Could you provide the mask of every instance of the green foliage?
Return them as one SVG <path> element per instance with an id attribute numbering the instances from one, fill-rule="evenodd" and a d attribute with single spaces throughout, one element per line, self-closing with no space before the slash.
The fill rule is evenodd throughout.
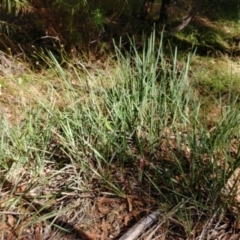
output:
<path id="1" fill-rule="evenodd" d="M 31 5 L 30 4 L 28 0 L 4 0 L 2 1 L 3 3 L 3 7 L 9 12 L 15 12 L 17 14 L 20 12 L 25 12 L 29 10 L 30 10 Z"/>
<path id="2" fill-rule="evenodd" d="M 0 26 L 8 35 L 9 40 L 1 40 L 8 43 L 0 44 L 6 48 L 5 45 L 29 45 L 38 42 L 41 48 L 44 44 L 48 49 L 50 45 L 56 50 L 55 46 L 64 46 L 68 53 L 75 49 L 81 49 L 89 48 L 89 44 L 95 49 L 97 43 L 108 40 L 112 44 L 112 37 L 125 36 L 125 39 L 128 33 L 133 34 L 143 31 L 149 32 L 149 27 L 133 17 L 138 15 L 142 5 L 137 0 L 124 1 L 116 0 L 118 1 L 108 0 L 103 1 L 97 0 L 69 0 L 39 1 L 35 0 L 31 1 L 27 0 L 3 0 L 3 11 L 10 13 L 6 20 L 1 22 Z M 186 35 L 185 39 L 191 44 L 199 44 L 203 46 L 212 46 L 225 51 L 229 47 L 224 39 L 229 35 L 228 32 L 223 32 L 221 27 L 218 31 L 210 25 L 201 30 L 201 25 L 196 24 L 189 27 L 189 31 L 185 31 Z M 204 9 L 200 14 L 211 19 L 214 14 L 215 17 L 214 21 L 231 21 L 235 22 L 235 32 L 238 28 L 236 9 L 233 0 L 229 2 L 227 1 L 214 2 L 206 1 Z M 188 11 L 194 1 L 185 1 L 185 3 L 180 2 L 179 4 L 172 5 L 172 11 L 168 27 L 173 27 Z M 159 1 L 154 6 L 153 13 L 159 15 Z M 10 17 L 15 14 L 15 18 L 13 22 Z"/>
<path id="3" fill-rule="evenodd" d="M 70 1 L 58 0 L 49 2 L 41 1 L 29 1 L 25 0 L 21 1 L 17 1 L 5 0 L 3 4 L 4 9 L 10 13 L 14 13 L 21 19 L 24 14 L 26 18 L 28 15 L 31 22 L 31 27 L 35 25 L 36 30 L 46 33 L 47 37 L 52 38 L 52 37 L 58 40 L 60 44 L 62 44 L 69 48 L 78 42 L 80 38 L 87 40 L 91 36 L 95 34 L 98 35 L 100 30 L 102 30 L 103 25 L 105 22 L 105 17 L 102 11 L 100 10 L 102 5 L 101 2 L 87 1 L 78 1 L 74 0 Z M 9 25 L 4 28 L 8 29 L 10 26 L 10 22 L 4 25 Z"/>
<path id="4" fill-rule="evenodd" d="M 93 23 L 93 27 L 94 26 L 98 29 L 102 29 L 105 22 L 105 18 L 106 19 L 103 14 L 101 10 L 99 9 L 95 9 L 92 14 L 92 17 L 91 22 Z"/>

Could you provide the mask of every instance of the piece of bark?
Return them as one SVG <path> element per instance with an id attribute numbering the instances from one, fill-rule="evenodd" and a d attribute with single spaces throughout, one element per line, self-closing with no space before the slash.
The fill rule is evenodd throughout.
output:
<path id="1" fill-rule="evenodd" d="M 142 219 L 126 232 L 119 240 L 133 240 L 137 238 L 140 234 L 144 232 L 144 230 L 151 226 L 154 222 L 156 222 L 160 214 L 159 211 L 155 211 L 148 216 Z"/>

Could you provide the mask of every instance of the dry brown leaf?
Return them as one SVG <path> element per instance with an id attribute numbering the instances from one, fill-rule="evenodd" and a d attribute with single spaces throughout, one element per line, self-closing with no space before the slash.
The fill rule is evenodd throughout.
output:
<path id="1" fill-rule="evenodd" d="M 98 206 L 99 211 L 104 214 L 107 214 L 109 211 L 109 207 L 108 207 L 105 205 L 104 204 L 106 203 L 106 199 L 103 199 L 103 198 L 99 200 L 97 204 Z"/>
<path id="2" fill-rule="evenodd" d="M 130 215 L 126 215 L 124 218 L 124 225 L 127 226 L 131 218 Z"/>
<path id="3" fill-rule="evenodd" d="M 240 238 L 240 234 L 232 234 L 230 238 L 228 239 L 231 240 L 239 240 Z"/>
<path id="4" fill-rule="evenodd" d="M 135 217 L 138 217 L 141 212 L 140 210 L 135 209 L 132 211 L 132 215 Z"/>
<path id="5" fill-rule="evenodd" d="M 84 240 L 96 240 L 102 237 L 100 236 L 102 235 L 100 235 L 94 231 L 93 231 L 90 233 L 82 232 L 82 235 L 84 236 L 82 236 Z"/>
<path id="6" fill-rule="evenodd" d="M 101 225 L 101 228 L 103 232 L 107 233 L 109 229 L 110 231 L 111 229 L 111 225 L 110 224 L 105 222 L 104 220 Z"/>
<path id="7" fill-rule="evenodd" d="M 110 212 L 113 207 L 112 205 L 120 204 L 122 200 L 117 198 L 110 198 L 102 197 L 98 202 L 97 204 L 98 208 L 101 213 L 106 214 Z"/>
<path id="8" fill-rule="evenodd" d="M 9 226 L 8 225 L 8 224 L 2 222 L 1 224 L 0 222 L 0 231 L 2 232 L 6 231 L 10 231 L 11 230 Z"/>
<path id="9" fill-rule="evenodd" d="M 240 220 L 237 219 L 234 224 L 235 229 L 240 230 Z"/>
<path id="10" fill-rule="evenodd" d="M 11 215 L 7 215 L 7 222 L 9 227 L 13 228 L 15 225 L 16 219 Z"/>
<path id="11" fill-rule="evenodd" d="M 105 238 L 105 233 L 103 231 L 101 235 L 101 240 L 104 240 Z"/>
<path id="12" fill-rule="evenodd" d="M 16 193 L 24 193 L 27 188 L 27 187 L 26 183 L 25 185 L 18 186 L 16 190 Z"/>
<path id="13" fill-rule="evenodd" d="M 41 240 L 42 238 L 41 230 L 42 226 L 42 225 L 41 221 L 39 224 L 38 222 L 35 226 L 35 234 L 36 240 Z"/>
<path id="14" fill-rule="evenodd" d="M 136 200 L 134 200 L 134 205 L 135 205 L 139 207 L 143 207 L 145 205 L 141 202 Z"/>
<path id="15" fill-rule="evenodd" d="M 128 196 L 127 195 L 126 199 L 127 197 L 128 207 L 129 212 L 132 212 L 132 208 L 133 209 L 131 201 L 132 201 L 132 197 Z"/>
<path id="16" fill-rule="evenodd" d="M 125 202 L 121 204 L 118 209 L 120 213 L 121 212 L 123 211 L 127 208 L 126 203 L 126 202 Z"/>

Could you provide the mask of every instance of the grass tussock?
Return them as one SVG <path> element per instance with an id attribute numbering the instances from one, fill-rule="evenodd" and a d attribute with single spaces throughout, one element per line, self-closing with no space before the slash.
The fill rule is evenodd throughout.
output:
<path id="1" fill-rule="evenodd" d="M 202 118 L 203 112 L 201 99 L 197 94 L 196 83 L 192 80 L 197 76 L 189 73 L 192 55 L 186 56 L 184 63 L 179 66 L 176 49 L 170 60 L 165 56 L 161 40 L 157 41 L 154 34 L 147 40 L 140 54 L 133 42 L 130 52 L 124 54 L 117 48 L 111 68 L 104 71 L 90 68 L 83 62 L 69 63 L 68 70 L 64 69 L 51 53 L 45 60 L 52 68 L 50 76 L 41 93 L 34 94 L 33 103 L 23 112 L 21 121 L 12 125 L 4 113 L 1 120 L 0 168 L 1 172 L 0 229 L 2 239 L 11 238 L 26 239 L 37 235 L 41 239 L 57 239 L 65 234 L 67 239 L 84 236 L 88 239 L 104 239 L 117 238 L 125 233 L 132 225 L 151 212 L 158 211 L 156 221 L 138 235 L 130 239 L 161 239 L 215 239 L 221 235 L 238 234 L 239 204 L 238 194 L 239 188 L 237 172 L 240 164 L 239 151 L 239 130 L 240 110 L 237 103 L 237 96 L 228 99 L 226 103 L 216 98 L 221 113 L 210 127 Z M 23 87 L 25 93 L 31 94 L 33 88 Z"/>

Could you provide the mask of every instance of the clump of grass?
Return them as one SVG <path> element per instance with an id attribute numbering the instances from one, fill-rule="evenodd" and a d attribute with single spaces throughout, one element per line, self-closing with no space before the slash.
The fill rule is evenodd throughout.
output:
<path id="1" fill-rule="evenodd" d="M 239 108 L 234 104 L 229 104 L 218 122 L 209 130 L 200 119 L 201 103 L 196 101 L 194 85 L 189 81 L 189 69 L 192 55 L 187 56 L 184 65 L 179 69 L 176 49 L 170 60 L 165 56 L 161 38 L 158 42 L 154 34 L 145 42 L 142 52 L 137 51 L 133 40 L 131 51 L 123 54 L 117 47 L 113 70 L 110 76 L 101 71 L 90 71 L 85 68 L 83 63 L 79 63 L 83 70 L 79 71 L 74 65 L 70 74 L 64 70 L 52 54 L 44 60 L 55 70 L 61 80 L 61 97 L 65 100 L 61 106 L 56 105 L 55 96 L 59 96 L 59 90 L 50 84 L 47 93 L 47 99 L 36 98 L 38 104 L 31 112 L 26 112 L 24 121 L 12 129 L 6 120 L 1 130 L 1 160 L 2 182 L 1 191 L 6 193 L 6 202 L 1 211 L 18 212 L 23 216 L 30 216 L 25 227 L 36 223 L 37 219 L 50 221 L 50 226 L 59 225 L 64 211 L 72 213 L 72 209 L 78 209 L 78 205 L 72 203 L 67 207 L 70 195 L 80 198 L 81 216 L 78 220 L 83 222 L 91 208 L 81 196 L 82 191 L 87 191 L 92 196 L 115 196 L 126 200 L 133 207 L 145 205 L 137 214 L 146 214 L 146 207 L 148 211 L 158 210 L 164 218 L 163 223 L 159 220 L 158 225 L 169 237 L 178 234 L 187 237 L 207 236 L 212 233 L 206 229 L 219 220 L 221 216 L 230 211 L 229 205 L 234 204 L 234 194 L 228 196 L 221 194 L 227 183 L 239 166 L 239 150 L 236 146 L 239 142 Z M 74 228 L 74 222 L 70 217 L 67 221 Z M 91 81 L 95 81 L 99 79 L 99 85 L 93 86 Z M 20 223 L 25 218 L 14 218 Z M 154 233 L 158 237 L 162 230 Z M 21 207 L 24 201 L 24 213 Z M 62 202 L 61 208 L 56 202 Z M 230 212 L 237 219 L 236 213 Z M 12 190 L 8 192 L 10 183 Z M 234 192 L 234 187 L 229 191 Z"/>

